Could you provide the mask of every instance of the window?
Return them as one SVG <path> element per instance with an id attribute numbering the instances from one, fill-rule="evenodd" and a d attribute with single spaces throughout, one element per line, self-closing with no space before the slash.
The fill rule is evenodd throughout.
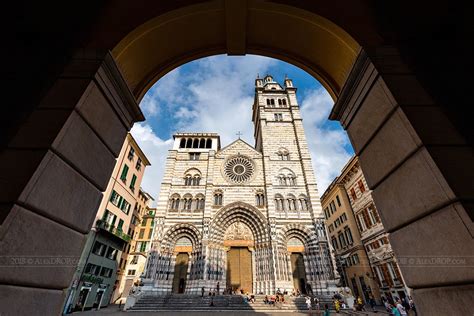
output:
<path id="1" fill-rule="evenodd" d="M 148 238 L 150 240 L 152 237 L 153 229 L 150 229 L 149 232 L 147 240 Z"/>
<path id="2" fill-rule="evenodd" d="M 138 262 L 138 256 L 136 255 L 134 255 L 130 263 L 131 264 L 137 264 Z"/>
<path id="3" fill-rule="evenodd" d="M 365 192 L 365 187 L 362 180 L 359 180 L 358 183 L 359 188 L 361 193 Z"/>
<path id="4" fill-rule="evenodd" d="M 360 263 L 359 259 L 358 254 L 354 254 L 352 257 L 352 261 L 354 265 L 356 265 Z"/>
<path id="5" fill-rule="evenodd" d="M 329 232 L 332 232 L 334 229 L 333 223 L 332 225 L 331 223 L 328 227 Z"/>
<path id="6" fill-rule="evenodd" d="M 347 221 L 347 217 L 346 213 L 344 213 L 341 215 L 341 219 L 343 220 L 341 220 L 342 222 Z"/>
<path id="7" fill-rule="evenodd" d="M 133 151 L 135 150 L 131 147 L 128 154 L 128 158 L 130 161 L 133 160 L 135 151 Z"/>
<path id="8" fill-rule="evenodd" d="M 124 222 L 121 218 L 119 221 L 119 223 L 117 227 L 118 230 L 122 231 L 122 229 Z"/>
<path id="9" fill-rule="evenodd" d="M 120 179 L 124 182 L 126 182 L 126 179 L 129 168 L 125 163 L 120 177 Z"/>
<path id="10" fill-rule="evenodd" d="M 351 196 L 354 201 L 357 199 L 357 196 L 353 187 L 352 189 L 351 187 L 350 192 Z"/>
<path id="11" fill-rule="evenodd" d="M 195 160 L 193 161 L 199 160 L 200 154 L 201 153 L 189 153 L 189 159 L 191 160 Z"/>
<path id="12" fill-rule="evenodd" d="M 337 218 L 334 223 L 335 227 L 337 228 L 340 224 L 340 220 L 341 219 Z"/>
<path id="13" fill-rule="evenodd" d="M 94 275 L 99 275 L 100 269 L 101 267 L 100 266 L 89 263 L 88 263 L 85 269 L 85 273 L 86 273 Z"/>
<path id="14" fill-rule="evenodd" d="M 374 214 L 374 209 L 373 209 L 370 207 L 367 209 L 371 226 L 375 225 L 377 222 L 377 221 Z"/>
<path id="15" fill-rule="evenodd" d="M 330 216 L 329 209 L 327 206 L 324 210 L 325 214 L 325 218 L 328 219 L 329 219 Z"/>
<path id="16" fill-rule="evenodd" d="M 346 242 L 345 238 L 343 234 L 339 234 L 338 236 L 339 242 L 341 247 L 345 247 L 346 246 Z"/>
<path id="17" fill-rule="evenodd" d="M 112 260 L 116 260 L 117 254 L 118 254 L 118 250 L 114 248 L 109 246 L 109 248 L 107 250 L 106 256 L 107 258 Z"/>
<path id="18" fill-rule="evenodd" d="M 283 121 L 282 113 L 275 113 L 274 115 L 275 121 Z"/>
<path id="19" fill-rule="evenodd" d="M 334 249 L 339 249 L 338 242 L 337 244 L 337 239 L 334 237 L 331 238 L 332 244 Z"/>
<path id="20" fill-rule="evenodd" d="M 270 103 L 271 105 L 275 105 L 275 100 L 274 99 L 270 99 Z"/>
<path id="21" fill-rule="evenodd" d="M 257 193 L 256 196 L 256 205 L 259 207 L 263 207 L 264 205 L 264 194 L 262 193 Z"/>
<path id="22" fill-rule="evenodd" d="M 129 187 L 132 191 L 133 193 L 135 189 L 135 184 L 137 177 L 135 174 L 133 174 L 131 182 Z"/>
<path id="23" fill-rule="evenodd" d="M 92 251 L 95 254 L 99 256 L 103 256 L 107 247 L 106 246 L 106 245 L 97 241 L 94 244 Z"/>
<path id="24" fill-rule="evenodd" d="M 219 192 L 214 194 L 214 205 L 222 205 L 222 200 L 223 194 Z"/>
<path id="25" fill-rule="evenodd" d="M 368 207 L 368 212 L 371 217 L 372 220 L 373 218 L 374 223 L 380 223 L 380 218 L 376 209 L 375 210 L 375 206 L 373 204 Z"/>
<path id="26" fill-rule="evenodd" d="M 341 206 L 341 204 L 340 199 L 338 195 L 336 195 L 336 200 L 339 207 Z"/>
<path id="27" fill-rule="evenodd" d="M 109 278 L 112 276 L 112 271 L 114 270 L 104 267 L 103 266 L 101 272 L 100 270 L 100 275 L 104 277 Z"/>
<path id="28" fill-rule="evenodd" d="M 352 244 L 353 243 L 353 239 L 351 231 L 349 227 L 346 227 L 344 231 L 345 237 L 346 235 L 346 241 L 347 239 L 348 244 Z"/>
<path id="29" fill-rule="evenodd" d="M 129 203 L 114 190 L 113 190 L 111 194 L 110 201 L 113 204 L 123 211 L 124 213 L 128 214 L 130 210 L 131 206 Z"/>
<path id="30" fill-rule="evenodd" d="M 367 229 L 364 218 L 362 213 L 359 213 L 357 216 L 359 225 L 361 230 L 361 231 L 365 231 Z"/>
<path id="31" fill-rule="evenodd" d="M 146 226 L 147 224 L 147 222 L 148 218 L 144 218 L 142 221 L 141 226 Z"/>
<path id="32" fill-rule="evenodd" d="M 139 233 L 139 234 L 138 238 L 141 239 L 143 239 L 145 231 L 145 230 L 146 229 L 142 228 Z"/>
<path id="33" fill-rule="evenodd" d="M 139 171 L 141 168 L 142 162 L 141 158 L 138 158 L 135 168 Z"/>
<path id="34" fill-rule="evenodd" d="M 147 247 L 147 242 L 142 242 L 140 246 L 140 252 L 145 252 Z"/>
<path id="35" fill-rule="evenodd" d="M 331 211 L 331 215 L 336 211 L 336 207 L 334 203 L 334 201 L 331 201 L 329 206 Z"/>
<path id="36" fill-rule="evenodd" d="M 205 201 L 203 196 L 199 197 L 198 196 L 196 203 L 196 209 L 199 210 L 203 210 L 205 205 Z"/>
<path id="37" fill-rule="evenodd" d="M 136 270 L 134 269 L 132 270 L 128 270 L 127 275 L 130 276 L 134 276 L 136 274 Z"/>
<path id="38" fill-rule="evenodd" d="M 199 186 L 200 182 L 200 177 L 198 176 L 194 176 L 192 181 L 192 185 L 195 186 Z"/>

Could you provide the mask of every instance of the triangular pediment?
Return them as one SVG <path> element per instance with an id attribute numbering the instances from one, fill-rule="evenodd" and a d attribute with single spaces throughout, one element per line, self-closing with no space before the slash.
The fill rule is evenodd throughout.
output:
<path id="1" fill-rule="evenodd" d="M 219 151 L 217 152 L 216 156 L 221 157 L 238 154 L 245 155 L 253 157 L 260 157 L 261 153 L 257 151 L 254 147 L 250 145 L 241 139 L 238 139 L 223 148 Z"/>

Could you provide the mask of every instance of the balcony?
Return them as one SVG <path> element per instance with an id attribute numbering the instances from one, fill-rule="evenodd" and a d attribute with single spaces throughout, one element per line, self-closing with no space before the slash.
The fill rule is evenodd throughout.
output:
<path id="1" fill-rule="evenodd" d="M 100 219 L 96 221 L 96 227 L 103 230 L 110 232 L 110 233 L 126 242 L 130 242 L 131 238 L 132 237 L 126 234 L 120 229 L 116 227 L 111 225 L 107 222 L 103 220 Z"/>

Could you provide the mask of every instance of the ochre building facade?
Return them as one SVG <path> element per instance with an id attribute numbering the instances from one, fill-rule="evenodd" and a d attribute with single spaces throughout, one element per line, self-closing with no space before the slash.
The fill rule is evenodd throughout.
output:
<path id="1" fill-rule="evenodd" d="M 283 87 L 270 76 L 255 81 L 255 97 L 253 107 L 253 115 L 255 146 L 251 146 L 239 138 L 221 149 L 219 135 L 211 133 L 179 133 L 174 135 L 174 145 L 167 158 L 165 173 L 157 203 L 154 238 L 148 262 L 143 290 L 156 294 L 177 293 L 200 293 L 203 286 L 206 291 L 230 291 L 256 293 L 274 293 L 277 289 L 290 291 L 298 289 L 301 293 L 309 292 L 327 294 L 334 289 L 334 275 L 317 187 L 301 119 L 295 88 L 291 80 L 286 78 Z"/>

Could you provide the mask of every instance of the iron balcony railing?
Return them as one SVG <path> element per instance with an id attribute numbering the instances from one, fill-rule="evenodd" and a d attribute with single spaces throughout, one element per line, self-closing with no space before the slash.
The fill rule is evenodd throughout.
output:
<path id="1" fill-rule="evenodd" d="M 131 238 L 132 237 L 124 233 L 121 229 L 109 224 L 109 223 L 103 220 L 99 219 L 96 223 L 96 227 L 102 229 L 111 233 L 121 239 L 127 242 L 130 242 Z"/>

